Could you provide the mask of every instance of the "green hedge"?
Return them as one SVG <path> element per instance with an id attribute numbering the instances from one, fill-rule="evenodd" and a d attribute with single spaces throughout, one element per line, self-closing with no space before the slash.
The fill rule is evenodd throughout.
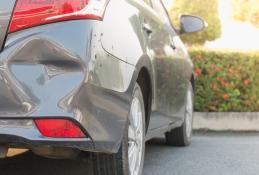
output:
<path id="1" fill-rule="evenodd" d="M 255 112 L 259 111 L 259 52 L 247 53 L 228 51 L 212 51 L 200 49 L 191 49 L 190 54 L 192 58 L 195 65 L 196 83 L 196 98 L 195 107 L 196 111 L 201 111 L 205 112 L 209 111 L 226 112 Z"/>

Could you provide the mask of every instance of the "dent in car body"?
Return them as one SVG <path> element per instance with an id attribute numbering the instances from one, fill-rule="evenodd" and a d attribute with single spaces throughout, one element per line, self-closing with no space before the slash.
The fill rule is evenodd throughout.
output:
<path id="1" fill-rule="evenodd" d="M 1 87 L 0 96 L 0 118 L 5 119 L 18 119 L 25 118 L 29 119 L 42 118 L 69 118 L 81 124 L 94 142 L 94 151 L 116 152 L 119 147 L 122 135 L 125 127 L 131 99 L 131 93 L 127 91 L 131 81 L 129 78 L 131 72 L 134 73 L 134 67 L 116 58 L 104 51 L 99 42 L 100 32 L 93 30 L 93 26 L 98 26 L 100 22 L 94 21 L 78 20 L 46 25 L 19 32 L 9 35 L 4 50 L 0 55 L 0 83 Z M 35 140 L 35 138 L 28 137 L 27 140 Z M 93 148 L 81 148 L 79 149 L 91 149 Z"/>
<path id="2" fill-rule="evenodd" d="M 191 79 L 192 65 L 187 53 L 178 37 L 168 31 L 165 24 L 153 10 L 142 2 L 134 0 L 115 0 L 109 2 L 103 21 L 81 20 L 63 22 L 36 27 L 11 34 L 8 37 L 3 51 L 0 55 L 0 119 L 24 119 L 47 118 L 68 118 L 79 123 L 88 134 L 90 139 L 84 140 L 83 143 L 64 140 L 65 146 L 75 147 L 84 150 L 114 153 L 118 151 L 123 136 L 132 99 L 131 95 L 140 71 L 144 66 L 148 71 L 151 79 L 152 99 L 152 113 L 157 115 L 151 115 L 149 131 L 166 126 L 170 129 L 177 126 L 183 121 L 185 92 L 187 92 L 187 82 Z M 41 137 L 40 134 L 30 135 L 16 134 L 21 142 L 34 143 L 53 145 L 57 144 L 56 140 Z M 143 23 L 149 23 L 153 30 L 151 35 L 146 33 L 143 29 Z M 4 130 L 0 126 L 0 133 L 6 136 L 9 130 Z M 18 128 L 16 133 L 22 133 L 25 131 Z M 172 40 L 177 48 L 171 48 Z M 7 139 L 14 141 L 13 137 L 7 137 Z M 174 121 L 181 120 L 174 126 Z"/>

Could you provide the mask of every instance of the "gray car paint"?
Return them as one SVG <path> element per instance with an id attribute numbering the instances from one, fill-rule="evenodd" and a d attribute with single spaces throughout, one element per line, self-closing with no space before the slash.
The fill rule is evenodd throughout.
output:
<path id="1" fill-rule="evenodd" d="M 129 79 L 127 73 L 134 72 L 134 67 L 123 62 L 105 52 L 102 48 L 98 38 L 99 34 L 94 31 L 93 27 L 98 26 L 100 22 L 88 20 L 77 20 L 46 25 L 11 34 L 8 36 L 4 50 L 0 55 L 0 84 L 1 88 L 0 97 L 0 118 L 7 119 L 32 118 L 70 118 L 80 123 L 87 132 L 94 143 L 96 151 L 109 151 L 114 152 L 118 149 L 127 118 L 131 99 L 130 92 L 124 91 L 129 88 Z M 39 135 L 35 140 L 43 141 Z M 31 141 L 35 138 L 24 138 Z M 104 80 L 104 73 L 108 79 Z M 82 148 L 81 149 L 88 150 L 88 148 Z"/>
<path id="2" fill-rule="evenodd" d="M 187 87 L 186 83 L 192 78 L 192 64 L 184 47 L 179 38 L 152 8 L 140 1 L 134 0 L 110 0 L 103 21 L 81 20 L 62 22 L 40 26 L 14 33 L 8 35 L 4 48 L 0 56 L 0 122 L 2 119 L 2 128 L 0 124 L 0 142 L 14 145 L 25 144 L 31 146 L 36 145 L 61 146 L 77 148 L 82 150 L 113 153 L 118 151 L 126 125 L 131 102 L 131 95 L 139 73 L 143 67 L 147 70 L 151 78 L 152 104 L 150 123 L 147 138 L 151 138 L 161 132 L 167 131 L 182 124 Z M 25 119 L 30 121 L 36 118 L 66 118 L 75 122 L 87 132 L 89 138 L 84 140 L 55 139 L 45 138 L 35 131 L 35 126 L 31 124 L 30 131 L 22 126 L 8 125 L 11 118 L 19 123 Z M 143 28 L 145 23 L 149 24 L 153 31 L 149 35 Z M 175 44 L 176 49 L 172 49 L 171 44 Z"/>
<path id="3" fill-rule="evenodd" d="M 2 50 L 2 46 L 5 39 L 5 38 L 7 31 L 10 19 L 13 9 L 15 2 L 15 0 L 4 0 L 6 1 L 1 1 L 0 10 L 0 51 Z"/>
<path id="4" fill-rule="evenodd" d="M 130 64 L 136 66 L 140 58 L 146 55 L 152 66 L 149 70 L 150 74 L 153 75 L 153 103 L 149 130 L 157 129 L 167 124 L 178 123 L 182 123 L 184 112 L 185 97 L 188 85 L 191 79 L 193 66 L 186 49 L 179 37 L 171 26 L 153 9 L 143 1 L 128 0 L 126 4 L 124 1 L 112 1 L 106 13 L 106 17 L 103 23 L 105 29 L 111 29 L 109 30 L 104 30 L 101 40 L 104 48 L 110 53 Z M 144 28 L 147 24 L 152 30 L 151 34 L 147 34 Z M 116 12 L 123 15 L 112 15 Z M 159 3 L 159 0 L 154 0 Z"/>

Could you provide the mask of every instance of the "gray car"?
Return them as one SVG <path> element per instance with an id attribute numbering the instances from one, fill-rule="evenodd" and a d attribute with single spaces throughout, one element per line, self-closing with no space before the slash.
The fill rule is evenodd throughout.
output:
<path id="1" fill-rule="evenodd" d="M 194 81 L 193 64 L 184 45 L 178 35 L 200 31 L 205 27 L 205 22 L 198 17 L 187 15 L 182 15 L 180 29 L 175 30 L 161 1 L 156 0 L 1 0 L 0 6 L 0 157 L 5 158 L 8 148 L 26 148 L 38 155 L 51 158 L 73 158 L 82 151 L 91 152 L 95 175 L 142 175 L 145 149 L 145 142 L 164 133 L 169 145 L 186 146 L 190 144 L 192 132 Z"/>

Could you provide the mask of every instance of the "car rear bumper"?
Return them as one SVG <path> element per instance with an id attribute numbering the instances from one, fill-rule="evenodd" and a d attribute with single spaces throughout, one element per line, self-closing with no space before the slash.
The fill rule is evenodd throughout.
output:
<path id="1" fill-rule="evenodd" d="M 62 139 L 53 138 L 49 138 L 43 137 L 39 131 L 38 130 L 33 121 L 34 120 L 26 119 L 0 119 L 0 145 L 6 145 L 9 147 L 23 147 L 31 149 L 38 147 L 44 146 L 61 147 L 76 148 L 78 149 L 87 151 L 88 150 L 93 150 L 94 148 L 93 142 L 92 142 L 91 138 L 69 139 L 62 138 Z"/>
<path id="2" fill-rule="evenodd" d="M 100 42 L 101 32 L 101 25 L 99 21 L 83 20 L 76 20 L 46 25 L 11 34 L 8 37 L 4 49 L 0 54 L 0 143 L 14 146 L 19 145 L 30 147 L 41 145 L 42 146 L 70 147 L 88 151 L 92 151 L 114 153 L 119 149 L 125 128 L 131 100 L 131 94 L 133 87 L 133 79 L 128 79 L 133 75 L 135 68 L 105 52 Z M 89 137 L 84 139 L 58 139 L 44 138 L 39 132 L 32 121 L 38 118 L 67 118 L 76 122 L 85 129 Z"/>

